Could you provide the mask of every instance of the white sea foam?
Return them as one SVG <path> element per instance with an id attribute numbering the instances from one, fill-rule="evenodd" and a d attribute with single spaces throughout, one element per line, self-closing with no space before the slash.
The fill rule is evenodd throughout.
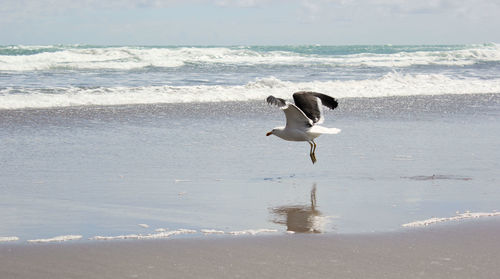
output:
<path id="1" fill-rule="evenodd" d="M 225 232 L 220 230 L 208 229 L 202 229 L 201 232 L 205 234 L 225 234 Z"/>
<path id="2" fill-rule="evenodd" d="M 121 47 L 108 47 L 106 48 L 67 48 L 54 52 L 43 52 L 30 55 L 9 55 L 0 56 L 0 71 L 26 71 L 56 69 L 106 69 L 125 70 L 138 69 L 146 67 L 162 67 L 169 68 L 182 66 L 186 64 L 255 64 L 271 63 L 276 64 L 293 64 L 307 60 L 319 60 L 313 57 L 309 58 L 293 53 L 280 51 L 261 53 L 247 49 L 215 48 L 199 48 L 195 47 L 165 48 Z"/>
<path id="3" fill-rule="evenodd" d="M 485 62 L 500 61 L 500 45 L 491 45 L 487 46 L 479 46 L 471 48 L 457 50 L 405 52 L 405 51 L 389 54 L 366 54 L 364 53 L 351 55 L 344 58 L 340 64 L 356 67 L 362 66 L 377 67 L 407 67 L 417 65 L 421 66 L 428 65 L 464 66 L 468 65 L 472 65 L 479 62 Z"/>
<path id="4" fill-rule="evenodd" d="M 196 230 L 184 229 L 180 229 L 178 230 L 170 231 L 154 233 L 155 234 L 140 235 L 142 236 L 138 238 L 140 239 L 156 239 L 167 238 L 174 235 L 188 234 L 192 234 L 197 232 Z"/>
<path id="5" fill-rule="evenodd" d="M 18 241 L 19 239 L 18 237 L 14 236 L 11 236 L 7 237 L 0 237 L 0 242 L 7 242 Z"/>
<path id="6" fill-rule="evenodd" d="M 141 104 L 242 101 L 263 100 L 269 95 L 284 98 L 289 98 L 291 93 L 301 90 L 310 90 L 327 93 L 338 98 L 353 97 L 375 97 L 421 95 L 460 94 L 500 93 L 500 79 L 483 80 L 478 78 L 456 79 L 440 74 L 424 74 L 412 75 L 393 72 L 385 75 L 380 78 L 364 80 L 350 80 L 295 82 L 283 81 L 273 77 L 257 79 L 244 85 L 230 86 L 215 85 L 211 86 L 156 86 L 134 87 L 84 88 L 73 87 L 67 88 L 56 88 L 47 93 L 39 89 L 23 89 L 23 93 L 16 93 L 19 89 L 9 88 L 0 89 L 0 109 L 44 108 L 78 106 Z"/>
<path id="7" fill-rule="evenodd" d="M 275 229 L 247 229 L 249 230 L 234 231 L 228 232 L 228 234 L 235 235 L 254 235 L 264 233 L 274 233 L 279 231 Z"/>
<path id="8" fill-rule="evenodd" d="M 320 64 L 332 66 L 355 67 L 365 66 L 374 67 L 405 67 L 415 65 L 451 65 L 460 66 L 473 64 L 479 62 L 500 61 L 500 46 L 495 44 L 471 46 L 461 49 L 445 49 L 429 51 L 399 51 L 395 53 L 382 54 L 376 53 L 362 53 L 346 55 L 321 55 L 296 52 L 289 50 L 260 51 L 249 48 L 203 47 L 174 47 L 170 48 L 132 47 L 96 47 L 60 46 L 36 46 L 30 47 L 16 46 L 20 50 L 31 50 L 35 53 L 28 52 L 23 55 L 0 55 L 0 71 L 25 71 L 59 69 L 108 69 L 123 70 L 140 69 L 146 67 L 163 67 L 167 68 L 178 67 L 188 64 L 220 64 L 243 65 L 260 65 L 264 64 L 277 65 Z"/>
<path id="9" fill-rule="evenodd" d="M 500 216 L 500 212 L 482 212 L 476 213 L 466 212 L 464 213 L 457 213 L 457 215 L 452 217 L 442 217 L 440 218 L 436 217 L 420 221 L 410 222 L 412 223 L 403 224 L 402 227 L 422 227 L 438 223 L 454 221 L 457 221 L 467 219 L 471 219 L 485 217 Z"/>
<path id="10" fill-rule="evenodd" d="M 52 238 L 42 239 L 38 239 L 28 240 L 28 242 L 33 243 L 39 243 L 58 242 L 62 242 L 72 240 L 77 240 L 82 238 L 82 235 L 63 235 L 61 236 L 54 237 Z"/>
<path id="11" fill-rule="evenodd" d="M 149 49 L 145 50 L 140 48 L 117 47 L 115 48 L 69 48 L 54 52 L 43 52 L 31 55 L 0 56 L 0 71 L 26 71 L 56 69 L 58 68 L 67 69 L 113 69 L 128 70 L 150 66 L 167 67 L 175 67 L 184 65 L 182 53 L 172 55 L 171 49 Z"/>
<path id="12" fill-rule="evenodd" d="M 110 240 L 137 239 L 141 240 L 142 239 L 159 239 L 166 238 L 170 237 L 174 235 L 189 234 L 195 233 L 198 231 L 194 230 L 184 229 L 181 229 L 177 230 L 170 231 L 162 230 L 155 233 L 149 234 L 131 234 L 127 235 L 109 236 L 95 236 L 89 239 L 92 240 Z"/>
<path id="13" fill-rule="evenodd" d="M 175 230 L 169 231 L 165 229 L 156 229 L 155 233 L 147 234 L 134 234 L 111 236 L 94 236 L 88 240 L 118 240 L 133 239 L 138 240 L 155 239 L 159 239 L 168 238 L 175 235 L 189 234 L 193 234 L 198 232 L 196 230 L 184 229 Z M 199 231 L 205 235 L 214 234 L 219 234 L 242 235 L 253 235 L 265 233 L 271 233 L 278 232 L 278 230 L 272 229 L 252 229 L 237 231 L 225 232 L 220 230 L 208 229 L 203 229 Z"/>
<path id="14" fill-rule="evenodd" d="M 90 240 L 116 240 L 133 239 L 139 239 L 139 235 L 137 234 L 129 234 L 127 235 L 109 236 L 95 236 L 91 238 L 88 239 Z"/>

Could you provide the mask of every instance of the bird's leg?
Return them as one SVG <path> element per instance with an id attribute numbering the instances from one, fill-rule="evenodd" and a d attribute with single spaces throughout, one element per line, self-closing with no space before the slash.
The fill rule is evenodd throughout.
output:
<path id="1" fill-rule="evenodd" d="M 314 143 L 314 139 L 312 142 L 314 146 L 313 150 L 312 151 L 312 156 L 315 163 L 316 161 L 315 150 L 317 146 L 315 142 Z"/>
<path id="2" fill-rule="evenodd" d="M 310 145 L 311 146 L 310 151 L 310 155 L 313 165 L 316 161 L 316 159 L 314 153 L 313 148 L 315 148 L 315 144 L 314 146 L 312 141 L 308 141 L 308 142 Z"/>

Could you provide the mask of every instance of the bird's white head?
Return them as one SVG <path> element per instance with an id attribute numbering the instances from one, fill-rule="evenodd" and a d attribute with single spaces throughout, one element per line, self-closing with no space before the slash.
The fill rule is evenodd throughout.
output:
<path id="1" fill-rule="evenodd" d="M 266 132 L 266 136 L 275 135 L 279 137 L 280 137 L 280 136 L 284 129 L 284 127 L 277 127 L 275 128 L 271 131 L 267 133 Z"/>

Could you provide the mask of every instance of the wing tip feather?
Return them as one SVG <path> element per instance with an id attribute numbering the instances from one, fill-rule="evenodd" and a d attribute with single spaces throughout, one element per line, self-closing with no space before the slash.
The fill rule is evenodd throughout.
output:
<path id="1" fill-rule="evenodd" d="M 270 105 L 274 105 L 279 107 L 281 108 L 286 107 L 286 101 L 283 99 L 274 97 L 274 96 L 271 95 L 266 98 L 266 102 Z"/>

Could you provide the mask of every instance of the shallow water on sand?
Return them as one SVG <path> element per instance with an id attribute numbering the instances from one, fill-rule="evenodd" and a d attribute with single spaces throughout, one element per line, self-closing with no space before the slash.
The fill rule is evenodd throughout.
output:
<path id="1" fill-rule="evenodd" d="M 275 137 L 264 136 L 272 127 L 283 125 L 284 117 L 280 109 L 269 107 L 262 102 L 146 105 L 103 107 L 80 107 L 39 110 L 0 110 L 0 236 L 17 236 L 22 240 L 80 233 L 84 239 L 99 235 L 114 235 L 151 233 L 156 228 L 235 231 L 249 229 L 265 229 L 345 233 L 399 230 L 403 224 L 436 216 L 445 217 L 469 210 L 491 212 L 499 209 L 500 129 L 500 94 L 475 95 L 342 99 L 338 110 L 327 112 L 324 126 L 343 129 L 339 135 L 325 135 L 318 138 L 317 164 L 310 163 L 308 143 L 287 142 Z"/>

